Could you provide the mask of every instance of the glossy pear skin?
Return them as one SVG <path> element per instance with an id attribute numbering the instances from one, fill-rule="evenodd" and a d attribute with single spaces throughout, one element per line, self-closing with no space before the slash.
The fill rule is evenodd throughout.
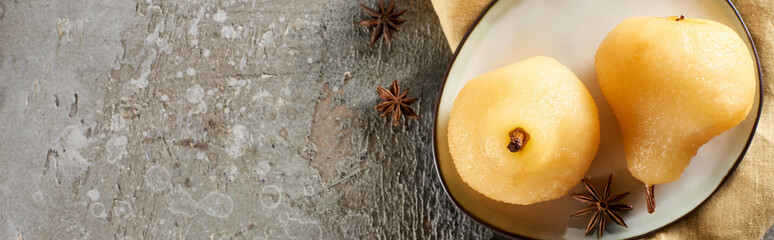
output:
<path id="1" fill-rule="evenodd" d="M 746 118 L 753 104 L 756 87 L 755 67 L 747 46 L 737 33 L 723 24 L 708 20 L 646 17 L 627 18 L 611 31 L 598 47 L 595 64 L 599 86 L 618 120 L 623 136 L 627 166 L 632 175 L 647 185 L 662 184 L 678 180 L 700 147 L 716 136 L 737 125 Z"/>
<path id="2" fill-rule="evenodd" d="M 449 149 L 455 165 L 463 181 L 475 190 L 492 199 L 508 203 L 524 205 L 559 198 L 572 189 L 584 176 L 597 152 L 600 140 L 598 113 L 594 100 L 581 81 L 566 67 L 552 58 L 540 56 L 527 59 L 495 70 L 472 79 L 460 91 L 452 107 L 448 128 Z M 507 147 L 509 143 L 509 132 L 517 128 L 523 128 L 530 137 L 521 151 L 511 152 Z"/>

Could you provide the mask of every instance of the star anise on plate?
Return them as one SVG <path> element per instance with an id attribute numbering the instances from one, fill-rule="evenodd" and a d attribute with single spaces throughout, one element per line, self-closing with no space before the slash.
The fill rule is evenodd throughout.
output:
<path id="1" fill-rule="evenodd" d="M 385 101 L 374 107 L 378 110 L 382 112 L 381 116 L 383 117 L 391 114 L 394 127 L 398 125 L 401 115 L 404 114 L 409 117 L 416 119 L 420 118 L 412 109 L 409 105 L 415 102 L 418 98 L 408 98 L 407 95 L 409 91 L 408 87 L 402 92 L 401 92 L 396 78 L 392 83 L 390 90 L 388 90 L 380 86 L 377 87 L 378 95 Z"/>
<path id="2" fill-rule="evenodd" d="M 631 206 L 619 203 L 617 203 L 630 194 L 630 192 L 622 193 L 609 198 L 612 175 L 611 173 L 608 179 L 601 194 L 591 185 L 587 179 L 582 180 L 587 190 L 591 196 L 586 196 L 578 194 L 571 195 L 572 197 L 584 203 L 591 204 L 590 206 L 579 211 L 570 216 L 574 217 L 586 215 L 593 213 L 593 216 L 587 226 L 585 235 L 589 235 L 594 228 L 598 228 L 598 238 L 602 238 L 606 225 L 606 216 L 625 228 L 628 228 L 623 219 L 616 211 L 628 211 L 633 210 Z"/>
<path id="3" fill-rule="evenodd" d="M 377 40 L 383 35 L 387 41 L 388 44 L 391 44 L 391 30 L 398 31 L 400 29 L 399 25 L 405 22 L 405 20 L 398 18 L 408 10 L 397 11 L 399 12 L 393 12 L 394 8 L 395 0 L 391 0 L 386 10 L 384 4 L 384 0 L 380 0 L 379 7 L 379 11 L 368 7 L 362 4 L 358 4 L 366 13 L 371 18 L 354 24 L 366 27 L 371 27 L 376 26 L 372 34 L 372 35 L 369 47 L 372 47 Z"/>

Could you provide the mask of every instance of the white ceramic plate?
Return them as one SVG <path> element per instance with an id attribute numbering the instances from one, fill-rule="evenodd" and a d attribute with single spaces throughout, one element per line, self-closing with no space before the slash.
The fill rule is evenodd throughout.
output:
<path id="1" fill-rule="evenodd" d="M 609 223 L 604 239 L 636 238 L 655 232 L 677 221 L 707 200 L 733 171 L 742 158 L 754 133 L 760 113 L 760 78 L 758 73 L 757 97 L 753 109 L 741 124 L 717 137 L 702 147 L 680 179 L 676 182 L 655 186 L 656 206 L 655 214 L 647 214 L 645 206 L 644 186 L 626 170 L 620 130 L 609 106 L 599 89 L 595 75 L 594 58 L 599 42 L 624 18 L 636 16 L 673 16 L 683 14 L 687 17 L 711 19 L 730 26 L 745 40 L 757 65 L 757 54 L 741 19 L 731 3 L 723 0 L 593 0 L 546 1 L 542 0 L 494 0 L 473 25 L 457 50 L 441 90 L 436 111 L 434 139 L 437 170 L 448 195 L 461 210 L 480 223 L 506 236 L 546 239 L 582 239 L 589 216 L 572 218 L 568 215 L 586 206 L 568 196 L 555 200 L 528 206 L 519 206 L 493 201 L 474 191 L 460 179 L 448 151 L 447 126 L 452 103 L 460 90 L 467 81 L 485 72 L 537 55 L 551 56 L 567 66 L 584 82 L 598 105 L 601 128 L 601 142 L 598 154 L 587 174 L 597 188 L 601 188 L 605 177 L 612 172 L 614 176 L 612 188 L 613 194 L 626 191 L 633 193 L 622 202 L 634 206 L 634 211 L 623 213 L 628 229 Z M 579 185 L 571 192 L 584 193 L 583 186 Z M 586 238 L 597 238 L 593 235 Z"/>

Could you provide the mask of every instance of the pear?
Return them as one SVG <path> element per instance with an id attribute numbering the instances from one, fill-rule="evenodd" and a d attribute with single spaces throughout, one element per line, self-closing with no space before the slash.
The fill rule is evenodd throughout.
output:
<path id="1" fill-rule="evenodd" d="M 461 179 L 473 189 L 492 199 L 507 203 L 525 205 L 559 198 L 576 186 L 586 173 L 598 150 L 600 139 L 598 112 L 594 101 L 583 83 L 566 67 L 552 58 L 540 56 L 527 59 L 495 70 L 472 79 L 461 90 L 453 103 L 448 126 L 448 144 L 453 161 Z"/>
<path id="2" fill-rule="evenodd" d="M 646 186 L 648 212 L 654 212 L 653 185 L 677 181 L 700 147 L 716 136 L 737 125 L 746 118 L 753 104 L 756 87 L 753 61 L 747 46 L 737 33 L 727 26 L 714 21 L 673 16 L 668 18 L 648 17 L 636 17 L 625 19 L 611 31 L 601 43 L 596 54 L 595 65 L 599 86 L 617 118 L 622 133 L 628 170 Z"/>

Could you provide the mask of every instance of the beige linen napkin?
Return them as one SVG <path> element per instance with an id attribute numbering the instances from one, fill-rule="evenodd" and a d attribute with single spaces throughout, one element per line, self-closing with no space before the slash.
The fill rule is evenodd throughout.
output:
<path id="1" fill-rule="evenodd" d="M 766 231 L 774 222 L 774 148 L 774 130 L 771 125 L 774 121 L 772 111 L 774 99 L 772 79 L 766 77 L 774 73 L 774 1 L 768 0 L 733 0 L 746 23 L 756 45 L 763 70 L 764 82 L 762 88 L 765 93 L 763 104 L 763 111 L 755 137 L 744 159 L 730 178 L 713 197 L 697 210 L 678 223 L 654 235 L 653 239 L 760 239 Z M 470 25 L 491 0 L 431 0 L 452 50 L 454 51 Z"/>

